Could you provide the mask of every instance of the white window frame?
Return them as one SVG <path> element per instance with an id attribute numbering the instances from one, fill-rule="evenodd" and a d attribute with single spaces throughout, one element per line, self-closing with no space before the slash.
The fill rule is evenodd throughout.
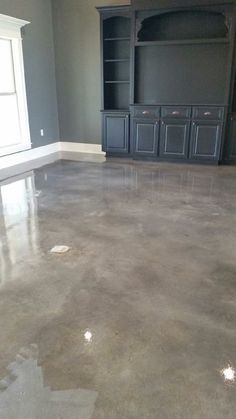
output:
<path id="1" fill-rule="evenodd" d="M 21 28 L 30 23 L 30 22 L 23 20 L 0 14 L 0 38 L 10 40 L 12 45 L 12 52 L 14 68 L 14 73 L 19 116 L 20 128 L 20 135 L 21 139 L 20 143 L 7 146 L 1 147 L 1 138 L 0 141 L 0 157 L 29 149 L 31 149 L 31 143 L 28 112 L 25 79 L 24 66 L 22 45 Z"/>

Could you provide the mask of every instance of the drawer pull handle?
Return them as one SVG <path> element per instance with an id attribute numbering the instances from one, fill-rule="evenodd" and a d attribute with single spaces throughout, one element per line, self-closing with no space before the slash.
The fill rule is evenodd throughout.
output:
<path id="1" fill-rule="evenodd" d="M 147 111 L 143 111 L 142 114 L 144 115 L 148 115 L 149 113 L 149 111 L 145 110 Z"/>
<path id="2" fill-rule="evenodd" d="M 211 112 L 207 111 L 208 112 L 204 112 L 205 117 L 206 116 L 210 116 L 211 114 Z"/>
<path id="3" fill-rule="evenodd" d="M 181 113 L 178 111 L 174 111 L 173 110 L 172 115 L 179 115 Z"/>

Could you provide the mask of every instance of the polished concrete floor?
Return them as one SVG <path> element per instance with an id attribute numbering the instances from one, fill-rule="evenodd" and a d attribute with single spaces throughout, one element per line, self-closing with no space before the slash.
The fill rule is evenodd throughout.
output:
<path id="1" fill-rule="evenodd" d="M 84 163 L 63 161 L 37 170 L 1 184 L 0 203 L 0 419 L 236 419 L 236 384 L 233 379 L 236 366 L 236 167 L 215 167 L 166 164 L 109 162 L 103 163 Z M 49 253 L 54 245 L 66 245 L 71 248 L 69 252 L 59 255 Z M 231 367 L 231 380 L 226 380 L 221 371 Z"/>

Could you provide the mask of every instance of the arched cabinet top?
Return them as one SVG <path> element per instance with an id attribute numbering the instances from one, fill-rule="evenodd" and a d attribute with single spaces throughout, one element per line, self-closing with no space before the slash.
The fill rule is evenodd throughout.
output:
<path id="1" fill-rule="evenodd" d="M 125 16 L 114 16 L 104 19 L 103 24 L 103 31 L 104 37 L 105 39 L 123 37 L 130 37 L 130 18 Z"/>
<path id="2" fill-rule="evenodd" d="M 136 38 L 137 42 L 172 41 L 200 40 L 203 39 L 227 39 L 229 34 L 229 29 L 230 25 L 227 16 L 221 12 L 201 10 L 183 10 L 179 11 L 173 11 L 154 13 L 150 16 L 143 18 L 141 13 L 137 18 L 136 23 Z"/>

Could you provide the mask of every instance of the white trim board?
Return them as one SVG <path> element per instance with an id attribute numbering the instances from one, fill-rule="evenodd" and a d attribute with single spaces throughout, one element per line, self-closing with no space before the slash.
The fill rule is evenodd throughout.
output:
<path id="1" fill-rule="evenodd" d="M 106 159 L 105 154 L 102 150 L 101 145 L 97 144 L 84 143 L 62 142 L 60 142 L 60 158 L 65 160 L 93 162 L 104 162 Z"/>
<path id="2" fill-rule="evenodd" d="M 12 122 L 16 129 L 13 131 L 9 130 L 9 124 L 7 114 L 6 116 L 2 115 L 3 121 L 4 121 L 6 118 L 6 126 L 3 122 L 3 130 L 1 133 L 4 137 L 5 130 L 9 132 L 9 143 L 4 143 L 0 144 L 0 156 L 8 155 L 31 148 L 31 142 L 26 92 L 25 79 L 24 64 L 22 44 L 21 33 L 21 28 L 31 23 L 27 21 L 0 14 L 0 35 L 1 43 L 5 45 L 8 56 L 6 59 L 7 63 L 8 71 L 12 72 L 12 77 L 10 83 L 6 83 L 5 88 L 1 89 L 0 95 L 2 100 L 7 104 L 10 94 L 13 101 L 11 107 L 14 114 L 13 102 L 17 110 L 15 117 Z"/>
<path id="3" fill-rule="evenodd" d="M 25 20 L 20 19 L 6 15 L 0 14 L 0 36 L 4 37 L 8 36 L 21 39 L 21 28 L 29 24 L 30 24 L 30 22 Z"/>
<path id="4" fill-rule="evenodd" d="M 105 157 L 105 153 L 103 152 L 100 144 L 82 143 L 76 142 L 60 142 L 60 151 L 71 152 L 87 153 L 104 155 Z"/>

